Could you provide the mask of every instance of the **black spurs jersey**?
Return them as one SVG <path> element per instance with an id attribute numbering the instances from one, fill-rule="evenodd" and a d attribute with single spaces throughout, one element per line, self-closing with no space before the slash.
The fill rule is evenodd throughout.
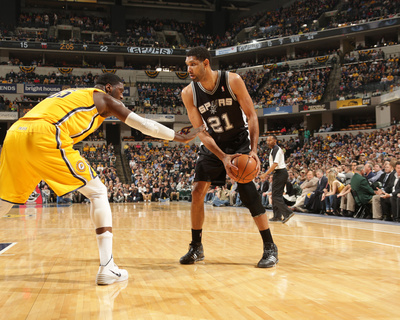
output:
<path id="1" fill-rule="evenodd" d="M 248 129 L 247 119 L 235 95 L 229 85 L 229 73 L 218 71 L 218 76 L 215 88 L 211 91 L 206 89 L 198 82 L 192 82 L 193 98 L 194 104 L 199 111 L 207 127 L 208 133 L 212 136 L 216 143 L 234 140 L 239 135 Z"/>

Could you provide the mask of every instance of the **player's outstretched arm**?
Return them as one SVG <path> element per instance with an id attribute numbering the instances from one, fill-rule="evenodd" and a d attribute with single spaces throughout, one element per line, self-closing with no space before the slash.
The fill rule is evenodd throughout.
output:
<path id="1" fill-rule="evenodd" d="M 99 92 L 95 92 L 93 97 L 97 109 L 102 117 L 114 116 L 131 127 L 136 129 L 147 135 L 157 138 L 185 143 L 192 140 L 200 133 L 205 130 L 205 126 L 201 125 L 193 129 L 186 135 L 180 134 L 169 128 L 155 121 L 144 118 L 131 111 L 120 101 L 109 95 Z"/>

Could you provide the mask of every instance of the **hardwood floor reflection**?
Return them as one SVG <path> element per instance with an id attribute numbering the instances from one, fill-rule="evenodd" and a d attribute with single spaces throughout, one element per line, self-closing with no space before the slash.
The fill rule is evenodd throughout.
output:
<path id="1" fill-rule="evenodd" d="M 279 265 L 270 269 L 254 268 L 262 254 L 261 238 L 251 217 L 245 208 L 217 208 L 207 205 L 203 237 L 206 260 L 195 265 L 184 266 L 179 264 L 179 258 L 186 253 L 190 238 L 190 203 L 184 202 L 172 203 L 112 204 L 114 219 L 114 258 L 119 266 L 128 270 L 130 278 L 127 282 L 101 287 L 95 285 L 95 278 L 98 268 L 98 251 L 93 227 L 89 215 L 89 206 L 84 204 L 63 207 L 13 208 L 7 216 L 1 218 L 0 243 L 12 244 L 0 250 L 0 319 L 236 319 L 400 319 L 399 293 L 400 225 L 394 224 L 306 215 L 297 215 L 287 224 L 271 223 L 272 234 L 279 249 Z"/>

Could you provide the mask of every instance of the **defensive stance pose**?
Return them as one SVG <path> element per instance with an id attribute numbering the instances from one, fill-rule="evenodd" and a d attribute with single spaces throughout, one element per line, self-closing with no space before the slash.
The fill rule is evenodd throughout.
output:
<path id="1" fill-rule="evenodd" d="M 198 133 L 205 129 L 201 125 L 185 136 L 178 133 L 154 121 L 140 117 L 126 108 L 122 102 L 124 88 L 121 79 L 113 74 L 104 74 L 99 76 L 94 88 L 76 89 L 68 89 L 52 95 L 38 104 L 23 117 L 13 124 L 8 131 L 4 143 L 0 160 L 0 216 L 5 214 L 12 208 L 13 204 L 24 204 L 35 187 L 42 179 L 52 188 L 57 195 L 62 196 L 77 189 L 91 201 L 90 216 L 95 226 L 100 257 L 100 266 L 96 280 L 97 284 L 102 285 L 128 279 L 128 272 L 117 267 L 114 263 L 112 252 L 112 216 L 105 185 L 96 177 L 96 173 L 73 146 L 97 129 L 106 117 L 114 116 L 128 125 L 154 137 L 182 142 L 187 142 L 196 137 Z"/>

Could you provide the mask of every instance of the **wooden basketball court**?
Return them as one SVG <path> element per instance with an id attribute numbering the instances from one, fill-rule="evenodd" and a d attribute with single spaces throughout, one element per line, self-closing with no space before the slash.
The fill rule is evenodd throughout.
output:
<path id="1" fill-rule="evenodd" d="M 96 239 L 89 215 L 89 205 L 75 204 L 69 207 L 45 207 L 12 209 L 8 216 L 1 218 L 0 243 L 11 243 L 0 250 L 0 319 L 254 319 L 400 319 L 400 225 L 394 224 L 306 215 L 297 215 L 285 225 L 276 222 L 271 224 L 272 233 L 279 250 L 279 262 L 276 268 L 260 269 L 254 267 L 262 255 L 262 242 L 255 224 L 245 208 L 216 208 L 206 204 L 206 219 L 203 235 L 206 260 L 195 265 L 180 265 L 178 260 L 187 250 L 190 239 L 190 202 L 170 203 L 112 204 L 114 219 L 114 257 L 119 266 L 128 270 L 130 277 L 129 281 L 108 286 L 95 286 L 95 279 L 99 263 Z"/>

